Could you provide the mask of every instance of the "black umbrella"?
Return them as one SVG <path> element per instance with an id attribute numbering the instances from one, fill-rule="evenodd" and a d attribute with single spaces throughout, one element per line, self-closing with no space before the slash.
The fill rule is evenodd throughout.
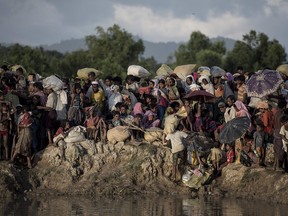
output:
<path id="1" fill-rule="evenodd" d="M 220 142 L 223 143 L 231 143 L 242 136 L 247 131 L 249 127 L 251 122 L 249 118 L 246 116 L 244 117 L 238 117 L 233 119 L 225 124 L 225 126 L 221 129 L 219 137 Z"/>

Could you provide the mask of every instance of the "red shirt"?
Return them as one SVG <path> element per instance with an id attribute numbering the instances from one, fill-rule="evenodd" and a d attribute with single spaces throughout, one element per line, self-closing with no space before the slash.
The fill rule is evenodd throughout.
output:
<path id="1" fill-rule="evenodd" d="M 233 163 L 234 161 L 234 155 L 235 157 L 234 150 L 232 149 L 230 150 L 226 153 L 227 162 L 229 163 Z"/>

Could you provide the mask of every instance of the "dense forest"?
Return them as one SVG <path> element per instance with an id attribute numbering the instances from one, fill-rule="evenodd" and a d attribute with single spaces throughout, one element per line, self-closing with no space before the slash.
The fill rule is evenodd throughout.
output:
<path id="1" fill-rule="evenodd" d="M 16 44 L 8 46 L 0 45 L 0 57 L 1 65 L 7 65 L 20 64 L 29 72 L 39 73 L 43 76 L 54 74 L 67 78 L 75 77 L 78 69 L 86 67 L 90 67 L 95 68 L 103 72 L 102 75 L 118 75 L 125 76 L 128 66 L 134 64 L 141 65 L 149 71 L 153 73 L 159 68 L 162 63 L 166 63 L 173 69 L 176 65 L 191 64 L 195 64 L 198 66 L 219 66 L 231 72 L 236 71 L 237 66 L 243 66 L 246 71 L 254 71 L 268 67 L 275 70 L 278 66 L 286 61 L 286 55 L 285 48 L 275 39 L 270 39 L 266 34 L 257 32 L 253 30 L 243 36 L 242 40 L 236 41 L 234 47 L 231 51 L 227 51 L 223 42 L 211 42 L 207 36 L 198 31 L 191 33 L 189 41 L 179 46 L 176 52 L 167 59 L 167 62 L 157 62 L 153 56 L 149 58 L 144 58 L 143 55 L 145 48 L 141 39 L 134 40 L 132 34 L 123 29 L 119 25 L 114 25 L 106 30 L 101 27 L 97 27 L 95 35 L 91 35 L 84 37 L 89 50 L 79 50 L 63 54 L 56 51 L 49 51 L 45 50 L 41 47 L 33 47 Z"/>

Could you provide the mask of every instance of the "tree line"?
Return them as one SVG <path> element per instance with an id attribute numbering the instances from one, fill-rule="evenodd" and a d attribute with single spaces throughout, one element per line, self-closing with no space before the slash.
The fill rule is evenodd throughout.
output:
<path id="1" fill-rule="evenodd" d="M 125 76 L 128 66 L 134 64 L 141 65 L 149 71 L 153 73 L 160 67 L 161 63 L 157 62 L 153 56 L 149 58 L 144 58 L 143 55 L 145 48 L 141 39 L 134 40 L 132 34 L 121 28 L 116 24 L 106 30 L 101 27 L 97 27 L 95 35 L 91 35 L 84 37 L 89 50 L 79 50 L 63 54 L 59 52 L 45 50 L 41 47 L 33 47 L 16 44 L 8 46 L 0 45 L 0 60 L 3 65 L 21 64 L 28 72 L 38 73 L 44 76 L 52 74 L 57 74 L 63 77 L 75 77 L 78 69 L 86 67 L 92 67 L 102 71 L 104 75 L 116 75 Z M 166 63 L 172 68 L 178 65 L 189 64 L 197 64 L 197 66 L 219 66 L 231 72 L 236 71 L 237 66 L 242 66 L 247 71 L 256 71 L 263 68 L 268 68 L 275 69 L 281 64 L 285 63 L 287 55 L 283 46 L 275 39 L 270 40 L 267 35 L 252 30 L 248 33 L 243 35 L 242 41 L 238 40 L 231 51 L 227 51 L 223 41 L 211 42 L 207 36 L 198 31 L 192 32 L 189 41 L 179 46 L 175 53 L 168 58 Z"/>

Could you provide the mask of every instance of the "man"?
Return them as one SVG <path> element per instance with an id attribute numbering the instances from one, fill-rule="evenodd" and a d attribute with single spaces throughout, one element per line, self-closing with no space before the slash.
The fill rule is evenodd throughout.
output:
<path id="1" fill-rule="evenodd" d="M 273 141 L 274 153 L 274 164 L 273 166 L 274 170 L 281 170 L 283 164 L 284 158 L 284 153 L 285 153 L 283 149 L 282 140 L 280 133 L 281 125 L 282 127 L 281 120 L 285 115 L 284 111 L 286 107 L 287 102 L 283 99 L 278 101 L 278 109 L 274 116 L 274 131 L 273 135 L 274 139 Z M 285 169 L 288 170 L 287 168 L 287 164 L 285 164 Z"/>
<path id="2" fill-rule="evenodd" d="M 84 84 L 83 88 L 86 93 L 87 91 L 86 96 L 86 97 L 90 98 L 91 95 L 93 91 L 92 88 L 92 82 L 96 81 L 96 76 L 95 72 L 89 72 L 88 75 L 88 79 L 86 83 Z"/>
<path id="3" fill-rule="evenodd" d="M 227 98 L 226 102 L 227 106 L 224 114 L 224 118 L 226 123 L 231 120 L 235 118 L 236 116 L 236 111 L 233 105 L 234 105 L 234 104 L 236 100 L 234 95 L 229 95 Z"/>
<path id="4" fill-rule="evenodd" d="M 97 81 L 93 81 L 91 86 L 92 86 L 92 91 L 93 91 L 91 95 L 90 93 L 90 99 L 93 104 L 99 104 L 97 105 L 101 108 L 105 107 L 104 106 L 105 97 L 103 92 L 99 87 L 99 83 Z"/>
<path id="5" fill-rule="evenodd" d="M 238 100 L 244 103 L 245 104 L 247 104 L 247 94 L 245 81 L 245 77 L 244 75 L 240 75 L 235 78 L 237 86 L 238 93 L 237 94 L 237 100 Z"/>
<path id="6" fill-rule="evenodd" d="M 226 106 L 224 102 L 219 102 L 218 105 L 219 110 L 220 108 L 220 112 L 216 119 L 217 119 L 217 123 L 218 127 L 217 128 L 214 132 L 214 136 L 216 141 L 219 141 L 219 135 L 221 130 L 224 126 L 225 124 L 225 120 L 224 115 L 226 111 Z"/>

